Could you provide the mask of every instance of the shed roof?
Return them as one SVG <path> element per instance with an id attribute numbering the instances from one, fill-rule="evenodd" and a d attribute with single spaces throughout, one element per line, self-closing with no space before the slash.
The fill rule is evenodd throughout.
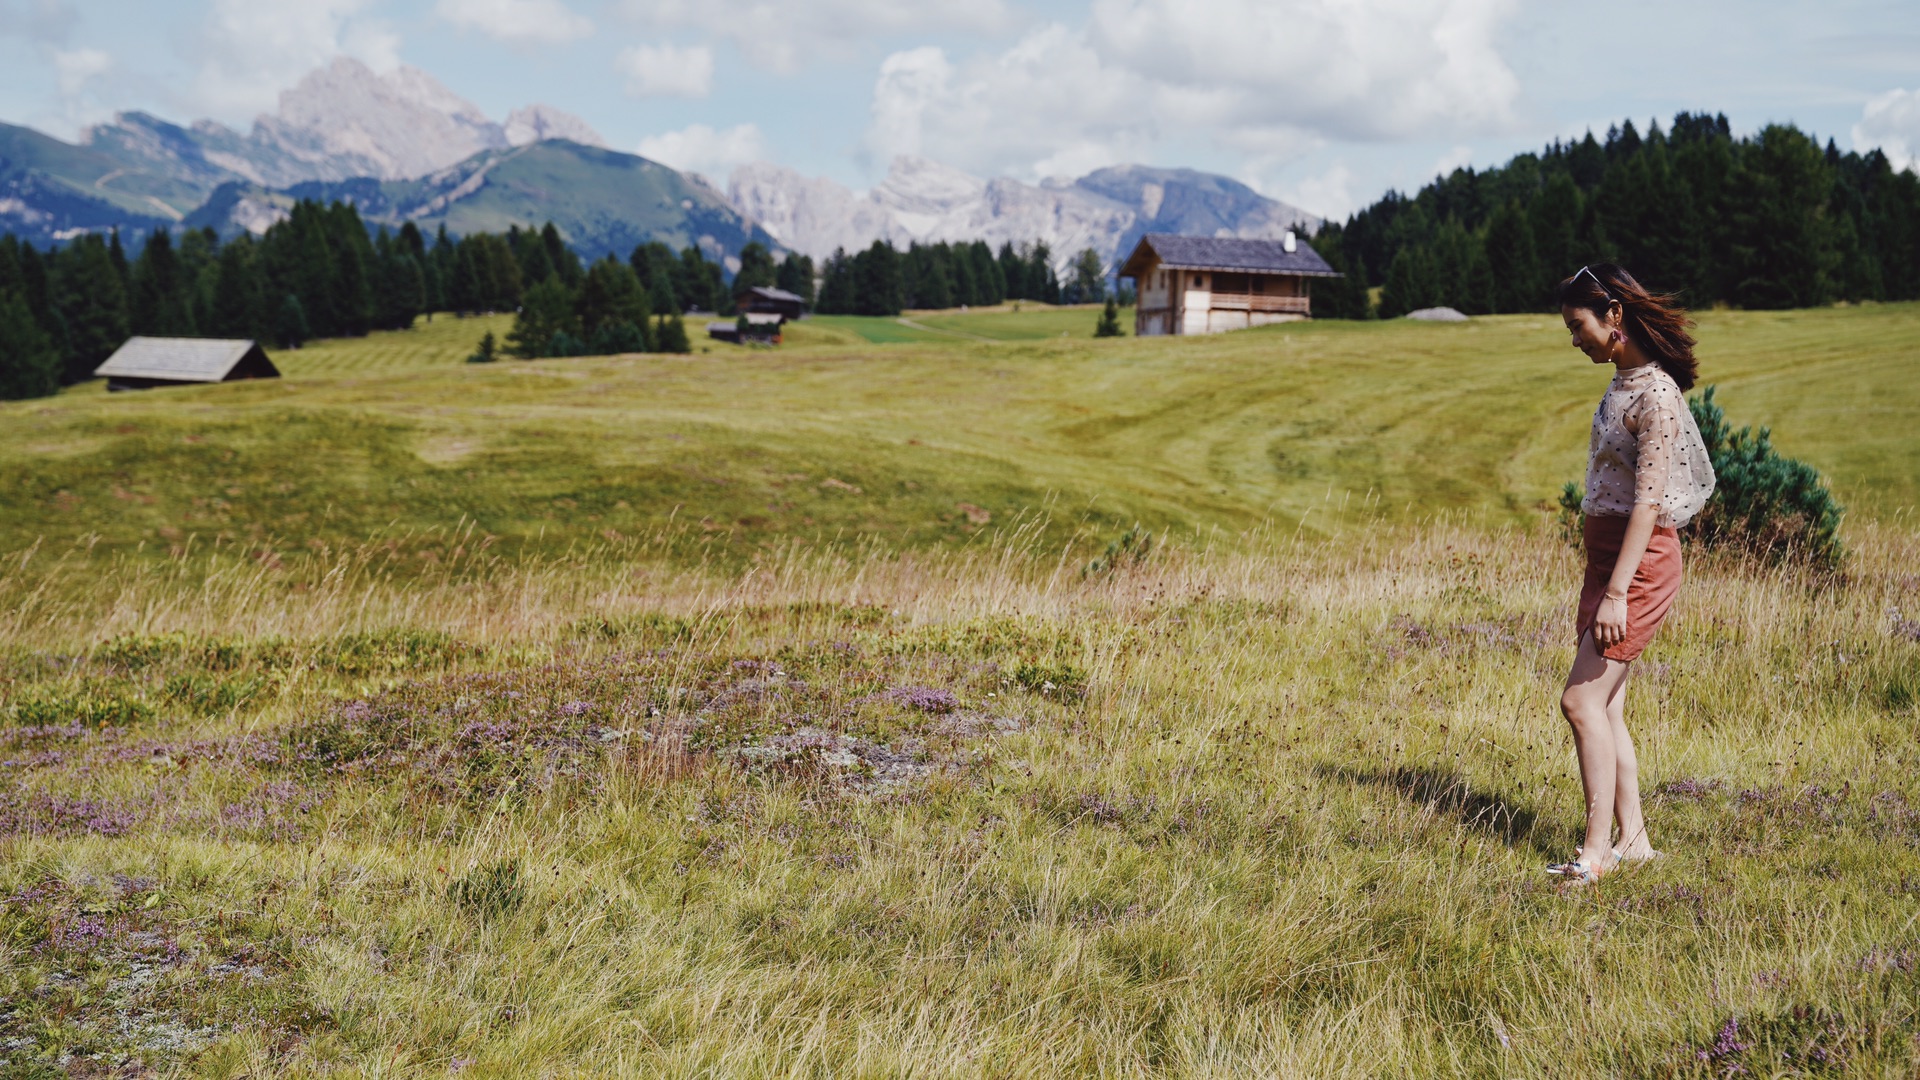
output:
<path id="1" fill-rule="evenodd" d="M 1282 240 L 1182 236 L 1169 234 L 1147 234 L 1142 237 L 1121 268 L 1120 276 L 1138 277 L 1152 262 L 1167 268 L 1233 272 L 1257 272 L 1326 277 L 1344 276 L 1336 271 L 1303 240 L 1296 240 L 1294 251 L 1288 252 Z"/>
<path id="2" fill-rule="evenodd" d="M 769 300 L 800 304 L 804 305 L 804 299 L 798 295 L 776 287 L 762 286 L 750 287 L 749 292 L 753 294 Z"/>
<path id="3" fill-rule="evenodd" d="M 148 379 L 183 382 L 211 383 L 224 381 L 251 353 L 260 352 L 255 364 L 266 364 L 265 371 L 279 375 L 256 342 L 251 340 L 137 337 L 129 339 L 93 373 L 98 377 Z"/>

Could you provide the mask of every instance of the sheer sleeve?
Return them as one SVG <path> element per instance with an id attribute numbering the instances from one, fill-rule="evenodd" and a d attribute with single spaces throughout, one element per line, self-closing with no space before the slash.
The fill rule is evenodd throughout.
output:
<path id="1" fill-rule="evenodd" d="M 1643 393 L 1635 404 L 1634 421 L 1636 450 L 1634 492 L 1634 505 L 1651 504 L 1662 509 L 1663 515 L 1672 510 L 1670 499 L 1685 494 L 1668 490 L 1677 459 L 1684 454 L 1682 447 L 1684 427 L 1680 414 L 1686 407 L 1677 390 L 1664 386 L 1656 386 Z"/>

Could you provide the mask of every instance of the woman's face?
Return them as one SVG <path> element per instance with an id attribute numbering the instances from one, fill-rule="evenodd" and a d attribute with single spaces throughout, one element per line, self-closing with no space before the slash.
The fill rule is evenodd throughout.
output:
<path id="1" fill-rule="evenodd" d="M 1571 344 L 1589 357 L 1594 364 L 1609 363 L 1614 359 L 1611 332 L 1613 328 L 1610 322 L 1587 307 L 1563 307 L 1562 312 L 1564 322 L 1571 336 Z"/>

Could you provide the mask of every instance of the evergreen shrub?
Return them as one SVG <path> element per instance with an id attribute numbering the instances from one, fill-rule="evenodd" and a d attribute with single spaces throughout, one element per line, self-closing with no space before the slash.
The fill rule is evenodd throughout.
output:
<path id="1" fill-rule="evenodd" d="M 1845 554 L 1838 532 L 1844 511 L 1816 469 L 1803 462 L 1780 455 L 1770 442 L 1770 428 L 1744 427 L 1735 431 L 1714 399 L 1715 387 L 1708 386 L 1702 394 L 1689 398 L 1689 407 L 1700 430 L 1716 477 L 1714 493 L 1685 533 L 1688 539 L 1708 547 L 1739 550 L 1774 563 L 1803 561 L 1822 569 L 1837 569 Z M 1569 481 L 1557 499 L 1556 521 L 1564 539 L 1580 545 L 1582 487 Z"/>
<path id="2" fill-rule="evenodd" d="M 1705 545 L 1738 547 L 1775 562 L 1802 559 L 1827 568 L 1837 567 L 1844 553 L 1838 533 L 1843 511 L 1817 470 L 1803 462 L 1780 455 L 1770 443 L 1770 429 L 1746 427 L 1734 430 L 1715 400 L 1712 386 L 1688 401 L 1707 447 L 1717 480 L 1714 495 L 1693 524 L 1693 536 Z"/>

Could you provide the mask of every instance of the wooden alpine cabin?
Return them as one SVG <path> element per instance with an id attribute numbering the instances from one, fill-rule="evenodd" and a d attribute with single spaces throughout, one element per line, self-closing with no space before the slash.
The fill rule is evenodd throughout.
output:
<path id="1" fill-rule="evenodd" d="M 1310 317 L 1311 279 L 1341 277 L 1313 249 L 1289 231 L 1283 239 L 1241 239 L 1149 234 L 1142 237 L 1119 271 L 1119 276 L 1134 278 L 1138 292 L 1135 336 L 1216 333 Z"/>
<path id="2" fill-rule="evenodd" d="M 800 296 L 788 291 L 772 287 L 758 286 L 749 289 L 747 293 L 739 299 L 739 311 L 750 315 L 767 314 L 777 315 L 784 321 L 793 321 L 805 318 L 805 302 Z"/>
<path id="3" fill-rule="evenodd" d="M 175 385 L 199 384 L 262 378 L 280 378 L 280 373 L 257 342 L 248 340 L 142 337 L 131 337 L 93 373 L 108 380 L 109 392 Z"/>

